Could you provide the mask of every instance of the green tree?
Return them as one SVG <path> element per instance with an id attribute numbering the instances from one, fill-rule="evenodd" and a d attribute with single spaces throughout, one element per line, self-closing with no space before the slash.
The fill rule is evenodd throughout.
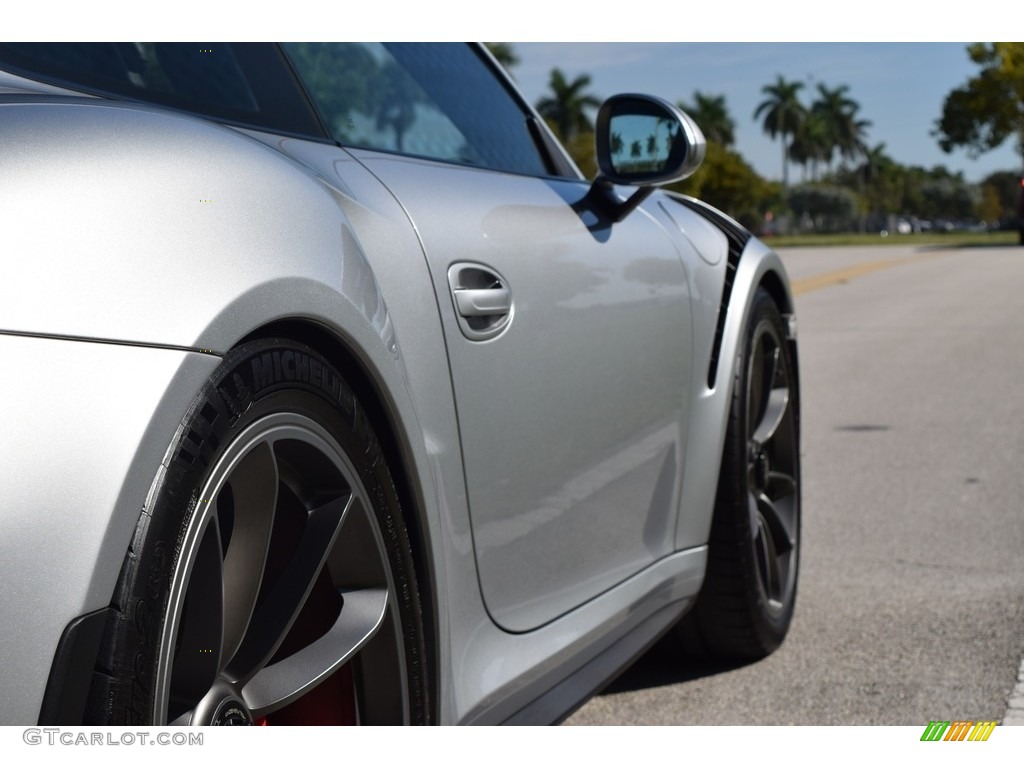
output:
<path id="1" fill-rule="evenodd" d="M 806 108 L 800 103 L 798 95 L 804 84 L 798 81 L 787 82 L 780 74 L 775 83 L 763 87 L 762 92 L 768 97 L 758 105 L 754 113 L 755 120 L 763 117 L 762 129 L 772 138 L 780 137 L 782 160 L 782 168 L 783 188 L 788 187 L 788 137 L 795 136 L 806 114 Z"/>
<path id="2" fill-rule="evenodd" d="M 852 160 L 863 154 L 866 148 L 865 141 L 866 129 L 871 125 L 870 121 L 857 119 L 859 104 L 848 96 L 849 86 L 841 85 L 832 90 L 820 82 L 817 87 L 819 95 L 812 105 L 811 112 L 823 123 L 829 146 L 826 152 L 826 163 L 831 171 L 832 153 L 837 153 L 844 160 Z"/>
<path id="3" fill-rule="evenodd" d="M 805 182 L 808 175 L 807 171 L 809 166 L 811 180 L 818 180 L 818 163 L 830 163 L 833 146 L 828 127 L 819 113 L 809 112 L 801 123 L 790 144 L 788 155 L 791 160 L 802 166 Z"/>
<path id="4" fill-rule="evenodd" d="M 982 185 L 981 190 L 981 198 L 976 210 L 978 218 L 986 223 L 991 222 L 1000 222 L 1003 210 L 998 192 L 993 186 L 987 185 Z"/>
<path id="5" fill-rule="evenodd" d="M 974 43 L 967 48 L 970 59 L 981 67 L 980 73 L 949 93 L 944 101 L 942 115 L 936 122 L 933 133 L 944 152 L 950 152 L 957 147 L 964 147 L 972 158 L 1001 145 L 1011 136 L 1015 137 L 1017 151 L 1024 165 L 1024 43 L 1019 42 Z"/>
<path id="6" fill-rule="evenodd" d="M 346 140 L 358 140 L 353 116 L 376 116 L 379 110 L 382 74 L 380 65 L 367 46 L 355 44 L 288 43 L 287 48 L 288 54 L 295 62 L 296 68 L 302 72 L 309 88 L 316 96 L 320 110 L 330 122 L 329 129 L 333 137 Z"/>
<path id="7" fill-rule="evenodd" d="M 624 146 L 623 140 L 621 134 L 617 132 L 612 132 L 610 146 L 610 151 L 612 155 L 618 155 L 622 153 Z"/>
<path id="8" fill-rule="evenodd" d="M 718 143 L 725 147 L 732 147 L 735 143 L 735 123 L 727 108 L 724 95 L 709 95 L 695 90 L 692 103 L 678 102 L 678 106 L 682 109 L 698 124 L 708 141 Z"/>
<path id="9" fill-rule="evenodd" d="M 953 173 L 944 166 L 938 165 L 929 169 L 918 166 L 899 166 L 902 188 L 899 207 L 888 212 L 900 213 L 924 219 L 964 220 L 973 218 L 977 204 L 980 200 L 980 191 L 976 186 L 968 183 L 960 172 Z"/>
<path id="10" fill-rule="evenodd" d="M 852 190 L 838 186 L 811 184 L 805 184 L 792 188 L 786 196 L 792 210 L 802 222 L 810 222 L 815 231 L 828 232 L 850 230 L 858 210 L 858 198 Z"/>
<path id="11" fill-rule="evenodd" d="M 513 67 L 517 66 L 520 62 L 519 58 L 511 44 L 506 42 L 488 42 L 484 44 L 491 54 L 509 73 Z"/>
<path id="12" fill-rule="evenodd" d="M 593 132 L 587 132 L 578 134 L 568 141 L 563 143 L 563 145 L 586 179 L 592 179 L 596 176 L 598 171 L 595 150 L 595 138 Z"/>
<path id="13" fill-rule="evenodd" d="M 919 191 L 922 201 L 921 207 L 917 215 L 927 219 L 969 220 L 974 217 L 980 198 L 980 192 L 975 186 L 967 183 L 960 172 L 951 173 L 943 166 L 937 166 L 925 173 L 921 181 Z"/>
<path id="14" fill-rule="evenodd" d="M 856 170 L 860 177 L 868 212 L 877 217 L 901 211 L 904 186 L 904 168 L 885 153 L 885 143 L 881 143 L 865 151 L 863 164 Z"/>
<path id="15" fill-rule="evenodd" d="M 388 60 L 380 67 L 378 77 L 376 125 L 378 131 L 388 128 L 394 131 L 396 148 L 399 152 L 403 151 L 404 134 L 413 125 L 416 116 L 415 107 L 417 102 L 429 101 L 420 86 L 395 62 Z"/>
<path id="16" fill-rule="evenodd" d="M 536 106 L 539 113 L 552 124 L 560 139 L 567 143 L 578 134 L 593 131 L 593 126 L 586 109 L 600 106 L 600 99 L 585 90 L 590 86 L 591 79 L 590 75 L 581 75 L 569 82 L 561 70 L 556 68 L 551 71 L 549 85 L 552 95 L 544 97 L 537 102 Z"/>
<path id="17" fill-rule="evenodd" d="M 1001 171 L 990 174 L 981 183 L 982 199 L 988 202 L 987 210 L 979 217 L 987 221 L 998 220 L 1002 228 L 1012 229 L 1018 227 L 1020 197 L 1024 192 L 1021 187 L 1020 175 L 1011 171 Z M 998 212 L 993 217 L 991 208 L 997 208 Z"/>
<path id="18" fill-rule="evenodd" d="M 704 162 L 694 175 L 668 188 L 700 199 L 723 210 L 746 226 L 756 230 L 760 227 L 765 211 L 777 207 L 781 201 L 778 192 L 778 184 L 766 181 L 734 150 L 713 143 L 708 144 Z"/>

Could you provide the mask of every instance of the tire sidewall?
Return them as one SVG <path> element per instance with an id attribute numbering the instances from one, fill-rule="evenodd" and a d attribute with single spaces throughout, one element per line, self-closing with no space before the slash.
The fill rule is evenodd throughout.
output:
<path id="1" fill-rule="evenodd" d="M 748 565 L 744 570 L 745 588 L 754 630 L 762 646 L 769 652 L 779 646 L 787 633 L 794 612 L 799 573 L 801 504 L 800 460 L 798 435 L 794 434 L 793 476 L 795 483 L 795 535 L 797 542 L 791 566 L 793 570 L 793 587 L 779 611 L 771 610 L 757 571 L 754 530 L 750 524 L 747 498 L 751 491 L 746 463 L 742 461 L 727 474 L 724 467 L 722 481 L 734 483 L 733 512 L 743 532 L 742 546 L 749 556 Z M 748 422 L 749 405 L 747 401 L 754 345 L 764 324 L 770 325 L 774 330 L 780 347 L 787 381 L 791 387 L 791 408 L 798 408 L 798 396 L 795 390 L 795 373 L 783 320 L 773 299 L 761 288 L 756 293 L 745 332 L 742 353 L 738 362 L 740 367 L 736 379 L 737 391 L 733 406 L 739 409 L 738 418 L 730 419 L 730 433 L 727 438 L 734 442 L 734 456 L 746 457 L 751 426 Z M 724 491 L 720 484 L 719 494 Z"/>
<path id="2" fill-rule="evenodd" d="M 230 352 L 194 401 L 174 436 L 148 497 L 119 578 L 114 604 L 118 611 L 107 632 L 101 661 L 109 665 L 114 682 L 104 707 L 109 722 L 130 725 L 152 723 L 156 707 L 155 696 L 161 640 L 168 614 L 170 589 L 190 523 L 200 504 L 200 495 L 218 459 L 237 436 L 264 416 L 288 411 L 316 421 L 329 432 L 352 465 L 373 510 L 387 553 L 402 622 L 413 723 L 425 718 L 422 690 L 422 626 L 411 552 L 393 480 L 373 430 L 359 402 L 338 371 L 313 349 L 295 341 L 276 338 L 248 343 Z"/>

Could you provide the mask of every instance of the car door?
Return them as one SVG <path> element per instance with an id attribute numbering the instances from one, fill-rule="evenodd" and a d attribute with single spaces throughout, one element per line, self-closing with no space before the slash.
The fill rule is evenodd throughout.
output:
<path id="1" fill-rule="evenodd" d="M 529 129 L 531 117 L 475 48 L 461 45 L 391 45 L 337 44 L 321 51 L 286 46 L 332 134 L 395 194 L 416 228 L 427 260 L 444 329 L 458 417 L 475 552 L 484 602 L 495 621 L 510 631 L 526 631 L 542 625 L 635 574 L 670 551 L 678 513 L 692 339 L 688 290 L 683 262 L 666 232 L 641 209 L 616 224 L 601 220 L 583 204 L 588 183 L 554 174 Z"/>

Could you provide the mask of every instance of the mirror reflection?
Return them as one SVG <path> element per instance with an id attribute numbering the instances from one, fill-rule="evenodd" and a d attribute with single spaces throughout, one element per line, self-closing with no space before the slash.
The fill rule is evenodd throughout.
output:
<path id="1" fill-rule="evenodd" d="M 661 173 L 665 171 L 676 144 L 680 139 L 680 129 L 677 123 L 665 117 L 633 114 L 624 114 L 611 117 L 610 122 L 610 145 L 611 161 L 616 173 L 625 175 Z"/>

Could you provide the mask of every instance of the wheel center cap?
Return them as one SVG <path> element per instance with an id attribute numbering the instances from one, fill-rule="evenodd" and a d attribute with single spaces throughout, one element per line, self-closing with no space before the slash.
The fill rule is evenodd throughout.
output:
<path id="1" fill-rule="evenodd" d="M 228 698 L 219 705 L 211 723 L 216 726 L 249 726 L 253 725 L 253 720 L 251 714 L 246 706 L 241 702 L 234 698 Z"/>

